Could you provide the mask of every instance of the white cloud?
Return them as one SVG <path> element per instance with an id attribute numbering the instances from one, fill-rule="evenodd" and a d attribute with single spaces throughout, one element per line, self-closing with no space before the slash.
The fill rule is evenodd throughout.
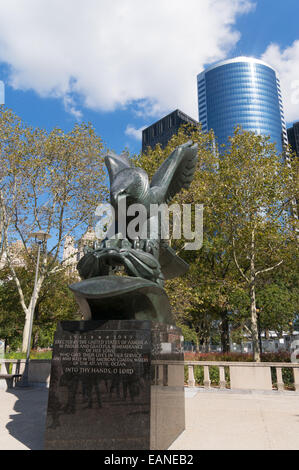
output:
<path id="1" fill-rule="evenodd" d="M 125 134 L 139 141 L 142 137 L 142 132 L 145 128 L 147 126 L 143 126 L 141 127 L 136 129 L 131 125 L 127 125 L 125 132 Z"/>
<path id="2" fill-rule="evenodd" d="M 76 103 L 76 98 L 87 107 L 97 110 L 108 111 L 134 104 L 137 113 L 157 115 L 178 108 L 197 118 L 196 76 L 206 64 L 224 58 L 241 36 L 234 28 L 237 15 L 249 12 L 254 6 L 252 0 L 152 0 L 84 0 L 12 0 L 8 1 L 0 0 L 0 60 L 10 65 L 10 83 L 17 89 L 33 89 L 43 97 L 52 96 L 63 99 L 67 109 L 76 116 L 80 116 Z"/>
<path id="3" fill-rule="evenodd" d="M 83 116 L 82 112 L 78 109 L 76 107 L 75 102 L 73 97 L 67 94 L 65 94 L 63 98 L 63 100 L 64 106 L 66 111 L 75 117 L 75 119 L 79 121 L 81 120 Z"/>
<path id="4" fill-rule="evenodd" d="M 287 122 L 291 122 L 299 119 L 299 39 L 290 46 L 283 50 L 276 44 L 271 44 L 262 56 L 262 59 L 274 67 L 279 74 L 282 91 L 285 116 Z"/>

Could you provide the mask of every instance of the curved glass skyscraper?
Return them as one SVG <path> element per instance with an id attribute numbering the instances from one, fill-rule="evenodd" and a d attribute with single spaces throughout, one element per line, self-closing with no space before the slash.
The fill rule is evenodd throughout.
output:
<path id="1" fill-rule="evenodd" d="M 287 143 L 287 134 L 283 110 L 279 79 L 275 70 L 261 60 L 245 57 L 239 57 L 228 60 L 222 61 L 208 68 L 197 76 L 198 92 L 198 102 L 199 120 L 202 124 L 203 130 L 207 131 L 213 129 L 219 145 L 226 144 L 228 137 L 233 135 L 234 129 L 237 125 L 241 125 L 244 130 L 251 131 L 261 134 L 270 135 L 272 141 L 276 143 L 278 151 L 282 151 L 283 143 Z"/>

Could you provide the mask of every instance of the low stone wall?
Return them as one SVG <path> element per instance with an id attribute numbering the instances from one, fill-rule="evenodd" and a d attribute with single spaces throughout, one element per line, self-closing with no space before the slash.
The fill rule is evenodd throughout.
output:
<path id="1" fill-rule="evenodd" d="M 51 366 L 51 360 L 30 360 L 29 365 L 29 370 L 28 379 L 29 383 L 34 386 L 49 387 L 50 376 Z M 20 360 L 6 359 L 0 359 L 0 375 L 13 374 L 21 374 L 24 372 L 25 366 L 26 361 L 24 359 Z M 7 389 L 9 384 L 8 380 L 4 378 L 0 378 L 0 389 Z"/>
<path id="2" fill-rule="evenodd" d="M 285 386 L 282 372 L 284 368 L 291 369 L 293 374 L 294 390 L 299 393 L 299 363 L 277 363 L 229 362 L 205 361 L 185 361 L 184 366 L 188 366 L 188 379 L 187 383 L 190 388 L 196 386 L 195 375 L 195 367 L 203 367 L 203 386 L 207 389 L 211 388 L 210 367 L 219 367 L 219 389 L 244 390 L 272 390 L 274 387 L 271 370 L 274 368 L 276 372 L 276 381 L 275 386 L 279 391 L 285 390 Z M 51 367 L 51 360 L 30 360 L 29 367 L 29 383 L 34 386 L 49 387 Z M 6 360 L 0 359 L 0 374 L 22 374 L 25 367 L 25 360 Z M 170 360 L 167 366 L 163 361 L 163 367 L 159 365 L 159 361 L 153 361 L 153 365 L 157 367 L 159 371 L 159 379 L 162 384 L 171 381 L 172 371 L 171 365 L 178 365 L 182 366 L 182 363 L 178 363 Z M 7 381 L 4 379 L 0 379 L 0 389 L 7 389 Z M 229 371 L 229 375 L 224 371 Z"/>
<path id="3" fill-rule="evenodd" d="M 188 386 L 192 387 L 196 385 L 195 376 L 195 368 L 200 366 L 204 368 L 204 379 L 203 384 L 204 388 L 211 388 L 210 371 L 210 367 L 215 367 L 219 368 L 219 385 L 221 389 L 229 388 L 233 390 L 272 390 L 276 388 L 280 391 L 285 390 L 282 369 L 290 369 L 293 377 L 293 387 L 296 392 L 299 392 L 299 363 L 276 363 L 266 362 L 262 363 L 244 362 L 229 362 L 207 361 L 185 361 L 185 364 L 188 368 Z M 276 375 L 276 384 L 273 383 L 271 369 L 275 369 Z M 228 368 L 229 374 L 229 380 L 227 380 L 227 375 L 224 368 Z"/>
<path id="4" fill-rule="evenodd" d="M 50 380 L 51 364 L 51 360 L 31 360 L 29 364 L 29 374 L 28 379 L 29 383 L 32 383 L 37 386 L 44 386 L 49 387 Z"/>

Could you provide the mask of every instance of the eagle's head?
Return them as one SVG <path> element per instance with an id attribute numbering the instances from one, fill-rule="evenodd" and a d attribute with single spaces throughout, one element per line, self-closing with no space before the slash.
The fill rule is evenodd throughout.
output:
<path id="1" fill-rule="evenodd" d="M 149 189 L 150 186 L 147 173 L 143 169 L 134 167 L 133 166 L 126 153 L 118 155 L 113 152 L 109 152 L 104 159 L 108 170 L 110 182 L 110 198 L 112 206 L 116 209 L 118 208 L 118 204 L 120 200 L 126 198 L 126 208 L 133 204 L 145 204 L 148 197 Z"/>
<path id="2" fill-rule="evenodd" d="M 127 207 L 130 205 L 139 203 L 140 204 L 144 204 L 148 196 L 149 186 L 149 182 L 147 173 L 143 169 L 139 168 L 125 168 L 119 172 L 115 175 L 112 183 L 110 189 L 110 197 L 112 206 L 116 208 L 120 199 L 125 197 Z"/>

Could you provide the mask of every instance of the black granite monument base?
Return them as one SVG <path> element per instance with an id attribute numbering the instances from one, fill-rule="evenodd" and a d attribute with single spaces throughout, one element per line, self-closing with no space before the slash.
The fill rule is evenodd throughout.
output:
<path id="1" fill-rule="evenodd" d="M 183 355 L 180 330 L 174 326 L 149 321 L 125 320 L 61 322 L 56 331 L 54 342 L 45 439 L 45 449 L 50 450 L 98 449 L 111 450 L 167 449 L 185 428 Z"/>

